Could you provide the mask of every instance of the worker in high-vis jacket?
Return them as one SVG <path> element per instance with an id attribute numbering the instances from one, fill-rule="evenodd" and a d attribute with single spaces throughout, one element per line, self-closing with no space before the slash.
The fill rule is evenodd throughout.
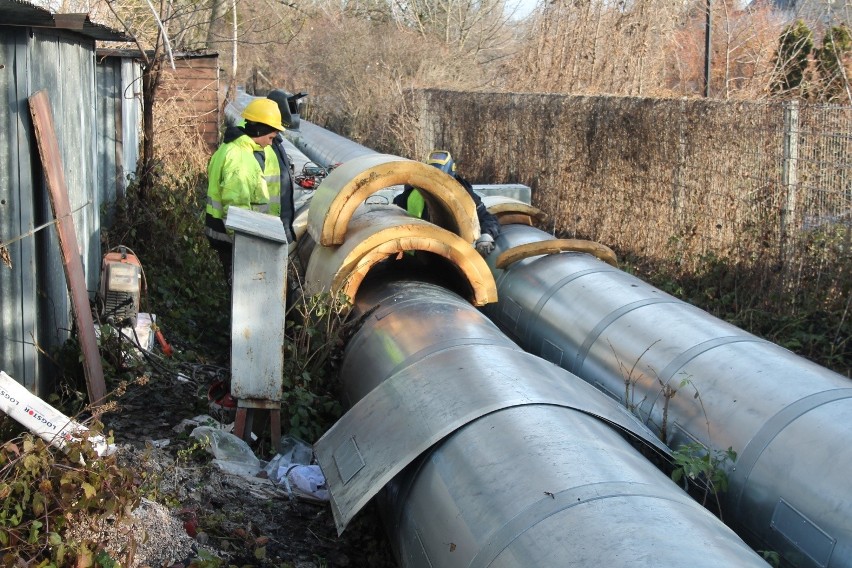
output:
<path id="1" fill-rule="evenodd" d="M 231 140 L 226 140 L 213 155 L 208 164 L 208 186 L 206 210 L 205 233 L 211 246 L 217 253 L 222 264 L 226 280 L 230 284 L 232 280 L 233 233 L 224 227 L 229 207 L 238 207 L 272 215 L 280 216 L 281 172 L 278 158 L 270 146 L 278 133 L 285 130 L 278 105 L 270 99 L 255 99 L 247 105 L 242 114 L 244 121 L 236 133 L 230 129 Z"/>
<path id="2" fill-rule="evenodd" d="M 474 244 L 477 251 L 484 257 L 489 255 L 495 249 L 495 240 L 499 235 L 501 231 L 499 222 L 496 217 L 488 211 L 478 194 L 475 193 L 470 183 L 458 174 L 455 161 L 449 152 L 442 150 L 433 150 L 425 162 L 454 177 L 466 190 L 474 202 L 477 216 L 480 225 L 481 235 Z M 418 189 L 406 184 L 403 191 L 393 199 L 393 204 L 403 208 L 411 215 L 429 221 L 429 215 L 424 198 Z"/>
<path id="3" fill-rule="evenodd" d="M 280 175 L 280 217 L 286 233 L 291 253 L 296 239 L 293 223 L 295 219 L 294 197 L 295 185 L 292 163 L 286 151 L 283 136 L 279 133 L 275 138 L 270 146 L 279 163 Z M 290 129 L 292 117 L 289 107 L 289 100 L 291 96 L 281 89 L 274 89 L 268 93 L 267 98 L 276 102 L 279 108 L 284 126 Z"/>

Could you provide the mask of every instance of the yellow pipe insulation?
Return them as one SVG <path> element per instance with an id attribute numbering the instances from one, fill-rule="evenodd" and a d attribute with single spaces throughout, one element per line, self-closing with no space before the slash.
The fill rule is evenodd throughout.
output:
<path id="1" fill-rule="evenodd" d="M 379 190 L 398 185 L 409 184 L 418 187 L 426 200 L 433 223 L 455 234 L 468 243 L 472 243 L 481 235 L 474 204 L 465 190 L 454 178 L 427 164 L 389 155 L 378 154 L 360 157 L 349 161 L 334 169 L 322 182 L 312 198 L 308 215 L 308 232 L 320 246 L 342 245 L 346 237 L 349 223 L 356 210 L 366 199 Z"/>
<path id="2" fill-rule="evenodd" d="M 341 291 L 353 299 L 363 279 L 374 265 L 410 251 L 423 251 L 433 253 L 450 261 L 464 277 L 470 287 L 469 301 L 478 307 L 497 300 L 496 285 L 490 270 L 485 261 L 467 241 L 452 233 L 428 222 L 408 216 L 400 207 L 384 205 L 362 205 L 350 219 L 344 243 L 339 246 L 316 246 L 309 260 L 305 277 L 306 291 L 310 294 L 331 290 Z"/>
<path id="3" fill-rule="evenodd" d="M 547 219 L 547 214 L 535 207 L 513 198 L 501 196 L 486 196 L 482 198 L 483 203 L 491 214 L 495 215 L 501 225 L 512 224 L 522 224 L 533 226 L 543 222 Z"/>
<path id="4" fill-rule="evenodd" d="M 300 239 L 314 242 L 305 271 L 305 291 L 310 294 L 327 291 L 342 292 L 354 299 L 362 281 L 375 265 L 411 251 L 429 252 L 448 260 L 468 284 L 469 301 L 479 307 L 497 300 L 496 284 L 488 266 L 472 245 L 481 233 L 474 204 L 464 188 L 452 177 L 429 165 L 389 155 L 370 155 L 351 160 L 334 169 L 322 182 L 312 198 L 306 220 L 303 213 L 294 224 L 299 226 Z M 364 203 L 366 199 L 379 190 L 405 183 L 419 188 L 429 206 L 431 223 L 408 215 L 402 208 L 390 205 Z"/>
<path id="5" fill-rule="evenodd" d="M 564 252 L 580 252 L 590 254 L 611 265 L 617 267 L 617 259 L 615 254 L 609 247 L 592 241 L 577 239 L 555 239 L 550 240 L 528 243 L 511 248 L 501 253 L 496 260 L 495 268 L 502 269 L 520 260 L 531 257 Z"/>

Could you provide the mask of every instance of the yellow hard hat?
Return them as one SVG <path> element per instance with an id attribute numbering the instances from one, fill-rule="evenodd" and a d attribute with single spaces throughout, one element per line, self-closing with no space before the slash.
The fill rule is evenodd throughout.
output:
<path id="1" fill-rule="evenodd" d="M 242 113 L 242 117 L 249 121 L 265 124 L 279 131 L 283 132 L 285 128 L 282 124 L 282 117 L 278 106 L 275 101 L 265 98 L 260 98 L 251 101 L 245 108 Z"/>

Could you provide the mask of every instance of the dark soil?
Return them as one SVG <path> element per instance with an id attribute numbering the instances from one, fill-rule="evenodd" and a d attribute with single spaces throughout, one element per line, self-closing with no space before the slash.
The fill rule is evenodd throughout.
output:
<path id="1" fill-rule="evenodd" d="M 147 493 L 151 500 L 165 506 L 170 521 L 158 520 L 151 526 L 139 521 L 136 550 L 133 566 L 182 566 L 333 567 L 396 567 L 380 521 L 372 505 L 363 510 L 342 535 L 338 536 L 329 504 L 291 499 L 284 488 L 267 479 L 246 477 L 224 473 L 211 463 L 212 457 L 188 434 L 194 426 L 179 427 L 184 420 L 210 413 L 207 398 L 208 385 L 223 370 L 200 365 L 187 373 L 157 375 L 144 384 L 132 385 L 118 400 L 120 409 L 101 417 L 106 429 L 113 432 L 121 461 L 137 470 L 149 489 Z M 272 458 L 268 432 L 263 432 L 253 447 L 260 460 Z M 116 543 L 113 557 L 127 567 L 126 546 Z"/>

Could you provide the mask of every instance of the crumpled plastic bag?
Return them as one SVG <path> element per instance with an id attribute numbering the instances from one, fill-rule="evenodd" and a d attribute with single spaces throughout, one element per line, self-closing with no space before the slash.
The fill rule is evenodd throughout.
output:
<path id="1" fill-rule="evenodd" d="M 320 465 L 294 465 L 286 472 L 286 477 L 291 487 L 295 489 L 295 493 L 302 492 L 304 496 L 311 497 L 323 501 L 329 501 L 329 496 L 328 489 L 324 475 L 319 466 Z"/>
<path id="2" fill-rule="evenodd" d="M 284 487 L 291 499 L 298 497 L 322 501 L 329 501 L 329 494 L 324 475 L 318 465 L 311 465 L 313 458 L 313 451 L 310 445 L 294 437 L 286 436 L 281 439 L 282 451 L 271 460 L 264 468 L 269 479 L 275 483 Z"/>
<path id="3" fill-rule="evenodd" d="M 221 470 L 234 474 L 248 476 L 255 476 L 262 469 L 262 464 L 245 441 L 233 434 L 217 428 L 206 426 L 200 426 L 193 429 L 190 436 L 206 443 L 208 451 L 213 454 L 215 458 L 214 462 Z"/>

